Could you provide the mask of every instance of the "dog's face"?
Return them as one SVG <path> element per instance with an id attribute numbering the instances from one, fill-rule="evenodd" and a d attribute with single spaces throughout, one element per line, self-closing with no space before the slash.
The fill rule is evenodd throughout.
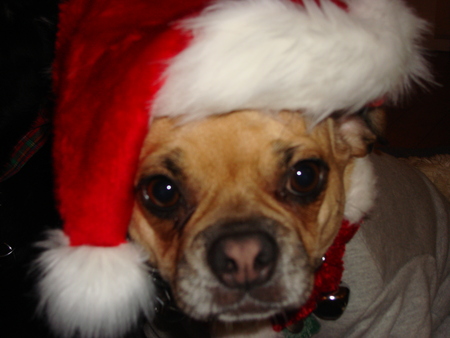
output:
<path id="1" fill-rule="evenodd" d="M 313 286 L 314 272 L 321 263 L 321 259 L 337 234 L 342 220 L 346 191 L 354 157 L 365 154 L 366 138 L 358 128 L 349 128 L 331 118 L 310 129 L 301 113 L 285 112 L 274 115 L 253 111 L 243 111 L 185 123 L 167 117 L 154 120 L 143 149 L 136 181 L 136 201 L 129 235 L 150 252 L 150 262 L 169 283 L 177 303 L 184 312 L 197 319 L 215 318 L 221 321 L 231 321 L 267 318 L 283 311 L 298 308 L 308 299 Z M 351 131 L 341 135 L 346 128 Z"/>

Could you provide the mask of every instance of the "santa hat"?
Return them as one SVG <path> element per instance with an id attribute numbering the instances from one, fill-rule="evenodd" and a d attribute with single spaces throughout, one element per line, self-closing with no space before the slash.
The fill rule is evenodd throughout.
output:
<path id="1" fill-rule="evenodd" d="M 70 336 L 78 332 L 82 337 L 121 336 L 138 321 L 141 315 L 152 316 L 154 291 L 145 266 L 146 255 L 126 239 L 134 200 L 133 186 L 141 147 L 152 117 L 178 116 L 191 120 L 242 109 L 256 109 L 271 112 L 285 109 L 299 111 L 318 122 L 338 110 L 351 113 L 381 97 L 396 100 L 412 83 L 428 80 L 429 74 L 419 47 L 419 41 L 425 26 L 401 0 L 240 0 L 188 0 L 70 0 L 62 5 L 54 71 L 56 102 L 54 142 L 54 156 L 58 207 L 64 223 L 63 231 L 55 231 L 42 245 L 46 249 L 38 260 L 42 275 L 39 282 L 40 304 L 58 334 Z"/>

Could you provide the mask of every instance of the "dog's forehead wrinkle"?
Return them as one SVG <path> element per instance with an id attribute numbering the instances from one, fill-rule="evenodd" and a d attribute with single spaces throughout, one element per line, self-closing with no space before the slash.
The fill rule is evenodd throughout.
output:
<path id="1" fill-rule="evenodd" d="M 272 147 L 275 157 L 279 159 L 278 163 L 281 167 L 285 167 L 289 165 L 290 164 L 295 153 L 300 151 L 305 147 L 300 144 L 292 144 L 282 140 L 278 139 L 272 142 Z"/>
<path id="2" fill-rule="evenodd" d="M 183 163 L 184 153 L 182 149 L 176 147 L 172 149 L 161 149 L 157 151 L 152 152 L 145 157 L 142 165 L 140 170 L 141 174 L 140 173 L 141 178 L 147 177 L 154 174 L 160 174 L 169 173 L 176 178 L 181 178 L 185 177 Z"/>
<path id="3" fill-rule="evenodd" d="M 162 163 L 166 169 L 170 171 L 173 175 L 177 177 L 181 177 L 185 175 L 183 175 L 183 170 L 182 166 L 184 154 L 182 149 L 178 148 L 172 149 L 169 153 L 162 157 Z"/>

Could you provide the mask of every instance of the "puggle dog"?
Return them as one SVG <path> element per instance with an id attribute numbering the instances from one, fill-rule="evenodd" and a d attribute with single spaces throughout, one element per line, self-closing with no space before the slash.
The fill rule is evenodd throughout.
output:
<path id="1" fill-rule="evenodd" d="M 186 123 L 178 119 L 156 118 L 143 146 L 136 182 L 136 200 L 130 230 L 131 237 L 150 253 L 150 263 L 170 285 L 176 303 L 182 311 L 194 319 L 213 322 L 212 335 L 222 337 L 284 337 L 272 329 L 271 318 L 302 307 L 313 289 L 314 274 L 339 230 L 343 218 L 355 223 L 368 216 L 362 227 L 361 235 L 351 241 L 343 281 L 349 282 L 353 295 L 346 314 L 337 322 L 322 321 L 322 336 L 363 336 L 368 332 L 404 335 L 409 325 L 420 325 L 416 337 L 432 334 L 445 336 L 445 318 L 448 314 L 448 262 L 439 261 L 448 256 L 448 203 L 424 176 L 386 155 L 368 155 L 371 145 L 383 128 L 384 110 L 368 108 L 350 117 L 331 117 L 314 126 L 299 112 L 284 111 L 275 115 L 257 111 L 239 111 Z M 423 303 L 418 310 L 415 302 L 398 305 L 392 298 L 392 292 L 400 298 L 415 297 Z M 432 325 L 423 323 L 435 309 L 438 313 Z M 435 271 L 423 265 L 432 256 L 437 267 Z M 439 300 L 427 295 L 430 289 L 443 297 Z M 438 214 L 426 210 L 432 199 Z M 422 281 L 422 268 L 425 275 L 434 276 L 430 282 Z M 414 261 L 428 252 L 430 256 L 425 262 Z M 410 187 L 400 180 L 411 176 Z M 376 181 L 373 165 L 377 174 L 387 176 Z M 382 320 L 383 311 L 392 316 Z M 373 320 L 372 327 L 363 321 Z"/>
<path id="2" fill-rule="evenodd" d="M 414 84 L 424 84 L 432 79 L 420 44 L 426 25 L 402 0 L 163 0 L 70 0 L 62 4 L 53 75 L 55 82 L 54 145 L 55 189 L 62 226 L 39 245 L 44 249 L 37 262 L 41 275 L 38 283 L 39 305 L 55 332 L 65 337 L 122 337 L 141 324 L 142 315 L 152 320 L 161 277 L 180 312 L 193 320 L 210 324 L 206 337 L 285 337 L 315 333 L 324 337 L 445 336 L 450 330 L 449 202 L 421 172 L 388 156 L 368 153 L 383 128 L 383 102 L 394 103 Z M 341 318 L 331 322 L 320 310 L 322 302 L 338 298 L 341 279 L 351 294 Z M 192 337 L 204 335 L 194 330 Z"/>
<path id="3" fill-rule="evenodd" d="M 344 217 L 357 221 L 368 211 L 373 197 L 370 190 L 363 195 L 354 192 L 355 189 L 371 188 L 373 184 L 368 166 L 369 180 L 359 182 L 358 188 L 352 180 L 356 164 L 362 170 L 369 145 L 373 143 L 376 136 L 358 114 L 351 118 L 330 118 L 313 127 L 301 113 L 285 111 L 278 114 L 270 114 L 252 110 L 235 112 L 188 123 L 168 118 L 160 118 L 153 121 L 152 128 L 144 143 L 136 183 L 136 200 L 130 230 L 130 235 L 150 253 L 150 264 L 158 269 L 163 279 L 169 282 L 176 302 L 182 311 L 196 319 L 230 323 L 246 321 L 266 323 L 268 332 L 262 333 L 264 337 L 274 336 L 269 320 L 274 315 L 299 308 L 306 302 L 313 288 L 314 272 L 322 262 L 322 257 L 334 240 Z M 375 109 L 370 112 L 373 120 L 383 114 L 381 110 Z M 229 324 L 231 336 L 237 336 L 236 327 Z"/>

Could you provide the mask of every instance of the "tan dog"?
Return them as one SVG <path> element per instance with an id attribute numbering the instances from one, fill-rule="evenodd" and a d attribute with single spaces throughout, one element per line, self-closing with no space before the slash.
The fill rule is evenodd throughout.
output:
<path id="1" fill-rule="evenodd" d="M 337 273 L 315 278 L 330 262 L 328 254 L 346 226 L 368 218 L 347 247 L 343 279 L 353 294 L 342 317 L 333 324 L 323 324 L 321 332 L 325 337 L 410 336 L 412 331 L 427 337 L 440 327 L 450 308 L 450 265 L 447 203 L 422 174 L 385 156 L 366 156 L 368 146 L 375 140 L 377 114 L 357 114 L 358 110 L 397 102 L 413 84 L 423 85 L 432 79 L 420 45 L 426 25 L 402 0 L 251 0 L 227 1 L 69 0 L 61 8 L 54 73 L 55 85 L 54 143 L 55 193 L 63 225 L 39 245 L 44 249 L 37 262 L 41 274 L 38 283 L 39 305 L 56 334 L 67 337 L 122 337 L 139 324 L 141 316 L 152 319 L 158 292 L 148 274 L 147 259 L 169 284 L 178 307 L 191 318 L 218 322 L 216 333 L 236 337 L 241 330 L 260 337 L 277 336 L 269 321 L 274 315 L 303 310 L 308 299 L 316 300 L 318 279 L 325 286 L 331 279 L 336 289 L 342 270 L 341 262 Z M 375 191 L 380 198 L 374 203 Z"/>
<path id="2" fill-rule="evenodd" d="M 268 321 L 271 316 L 301 307 L 308 298 L 313 286 L 314 272 L 320 264 L 322 257 L 335 238 L 346 210 L 346 217 L 356 221 L 363 216 L 372 202 L 370 167 L 366 171 L 368 182 L 360 182 L 359 188 L 370 188 L 362 196 L 356 196 L 352 189 L 351 179 L 356 158 L 366 155 L 367 145 L 375 141 L 375 136 L 357 116 L 343 120 L 330 118 L 312 128 L 300 112 L 284 112 L 274 115 L 253 111 L 243 111 L 187 123 L 167 118 L 156 119 L 144 144 L 136 184 L 136 202 L 129 234 L 150 253 L 150 262 L 170 284 L 177 303 L 181 310 L 196 319 L 229 322 L 256 320 Z"/>

